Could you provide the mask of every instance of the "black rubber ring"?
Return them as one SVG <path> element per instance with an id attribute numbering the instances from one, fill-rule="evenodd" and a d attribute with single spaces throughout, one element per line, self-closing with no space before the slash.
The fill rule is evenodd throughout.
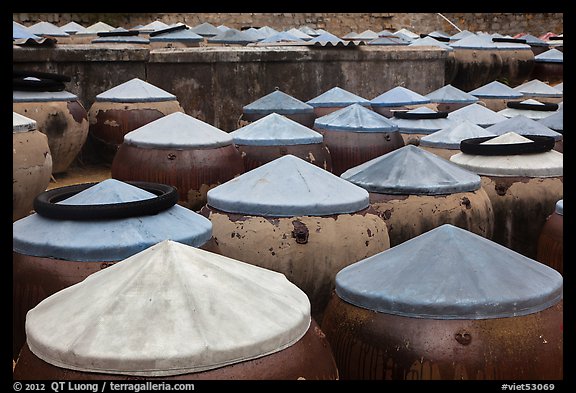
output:
<path id="1" fill-rule="evenodd" d="M 427 113 L 411 113 L 403 111 L 394 111 L 394 117 L 401 119 L 411 119 L 415 120 L 422 119 L 432 119 L 447 118 L 448 112 L 443 111 Z"/>
<path id="2" fill-rule="evenodd" d="M 39 194 L 34 200 L 33 205 L 35 212 L 44 217 L 62 220 L 93 220 L 116 219 L 150 215 L 156 214 L 173 206 L 178 202 L 178 194 L 176 188 L 169 185 L 158 183 L 135 181 L 128 181 L 127 183 L 155 194 L 157 197 L 142 200 L 109 204 L 79 205 L 59 204 L 57 203 L 99 183 L 84 183 L 52 189 Z"/>
<path id="3" fill-rule="evenodd" d="M 535 104 L 525 103 L 514 101 L 507 102 L 507 107 L 515 109 L 527 110 L 544 111 L 555 111 L 559 109 L 559 105 L 554 103 L 547 103 Z"/>
<path id="4" fill-rule="evenodd" d="M 429 37 L 441 42 L 450 42 L 450 38 L 448 37 L 437 36 L 428 34 L 425 34 L 421 33 L 420 35 L 420 39 L 421 38 Z"/>
<path id="5" fill-rule="evenodd" d="M 482 144 L 482 143 L 494 138 L 493 136 L 487 137 L 471 138 L 460 141 L 460 149 L 462 153 L 473 155 L 490 156 L 520 155 L 525 154 L 532 154 L 546 152 L 551 150 L 554 148 L 555 142 L 554 138 L 550 136 L 536 135 L 522 135 L 533 142 L 506 144 Z"/>
<path id="6" fill-rule="evenodd" d="M 493 42 L 516 43 L 526 44 L 526 39 L 516 38 L 495 37 L 494 37 L 492 39 Z"/>
<path id="7" fill-rule="evenodd" d="M 126 31 L 111 31 L 99 32 L 98 31 L 97 36 L 101 37 L 120 36 L 135 36 L 139 35 L 139 31 L 137 30 L 128 30 Z"/>
<path id="8" fill-rule="evenodd" d="M 13 90 L 20 91 L 46 91 L 51 92 L 64 91 L 66 86 L 62 82 L 50 79 L 41 79 L 37 80 L 35 79 L 13 78 Z"/>
<path id="9" fill-rule="evenodd" d="M 189 27 L 183 24 L 184 25 L 180 25 L 166 28 L 159 30 L 154 31 L 149 33 L 149 36 L 152 37 L 159 35 L 168 33 L 181 30 L 185 30 Z"/>
<path id="10" fill-rule="evenodd" d="M 33 77 L 41 79 L 48 79 L 57 81 L 62 82 L 70 82 L 71 78 L 65 75 L 54 73 L 36 71 L 24 70 L 13 70 L 13 78 L 20 78 Z"/>

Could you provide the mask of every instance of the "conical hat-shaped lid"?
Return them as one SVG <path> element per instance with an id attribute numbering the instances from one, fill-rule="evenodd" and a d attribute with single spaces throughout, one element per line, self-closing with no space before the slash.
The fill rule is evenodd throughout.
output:
<path id="1" fill-rule="evenodd" d="M 552 130 L 563 134 L 563 109 L 560 109 L 553 114 L 537 121 L 539 124 L 543 125 Z"/>
<path id="2" fill-rule="evenodd" d="M 431 102 L 430 99 L 415 92 L 402 86 L 397 86 L 389 90 L 370 100 L 371 106 L 376 107 L 393 107 L 405 105 L 411 105 L 426 104 Z"/>
<path id="3" fill-rule="evenodd" d="M 293 345 L 306 333 L 311 323 L 310 303 L 306 295 L 282 274 L 173 241 L 165 240 L 88 277 L 83 281 L 50 296 L 28 312 L 26 320 L 27 344 L 36 356 L 57 367 L 88 372 L 154 377 L 176 375 L 205 371 L 254 359 L 280 351 Z"/>
<path id="4" fill-rule="evenodd" d="M 162 42 L 167 41 L 174 42 L 172 41 L 181 42 L 200 42 L 204 40 L 204 37 L 200 36 L 189 29 L 184 30 L 168 31 L 169 32 L 161 33 L 157 34 L 149 38 L 150 42 Z"/>
<path id="5" fill-rule="evenodd" d="M 535 62 L 554 63 L 563 63 L 563 52 L 558 50 L 559 49 L 552 48 L 548 50 L 535 56 L 534 59 Z"/>
<path id="6" fill-rule="evenodd" d="M 496 135 L 502 135 L 509 132 L 514 132 L 521 135 L 537 135 L 550 136 L 559 141 L 563 136 L 559 133 L 545 126 L 542 120 L 534 120 L 522 115 L 517 115 L 502 122 L 497 123 L 487 128 L 488 131 Z"/>
<path id="7" fill-rule="evenodd" d="M 257 41 L 257 39 L 245 31 L 241 31 L 236 29 L 231 28 L 223 32 L 220 32 L 216 35 L 207 38 L 207 42 L 214 43 L 244 44 L 243 45 L 248 43 Z"/>
<path id="8" fill-rule="evenodd" d="M 22 102 L 60 102 L 77 101 L 79 97 L 74 94 L 67 91 L 25 91 L 13 90 L 13 103 Z M 38 79 L 36 78 L 29 78 L 32 79 Z"/>
<path id="9" fill-rule="evenodd" d="M 432 153 L 413 145 L 407 145 L 347 170 L 340 177 L 373 193 L 394 194 L 439 195 L 479 190 L 481 179 L 477 174 L 468 171 Z"/>
<path id="10" fill-rule="evenodd" d="M 336 293 L 343 300 L 356 306 L 378 312 L 416 318 L 439 319 L 472 319 L 509 318 L 531 314 L 547 309 L 563 299 L 563 278 L 556 270 L 524 256 L 481 236 L 449 224 L 445 224 L 394 247 L 346 267 L 336 275 Z"/>
<path id="11" fill-rule="evenodd" d="M 266 95 L 243 107 L 243 112 L 246 114 L 267 114 L 271 112 L 275 112 L 283 115 L 301 113 L 313 113 L 314 110 L 312 106 L 293 97 L 279 90 L 276 90 Z"/>
<path id="12" fill-rule="evenodd" d="M 29 31 L 36 35 L 43 36 L 66 37 L 70 35 L 61 28 L 49 22 L 42 21 L 28 27 Z"/>
<path id="13" fill-rule="evenodd" d="M 13 133 L 20 132 L 25 132 L 32 131 L 37 129 L 37 122 L 34 120 L 17 113 L 13 112 Z"/>
<path id="14" fill-rule="evenodd" d="M 319 167 L 292 155 L 285 155 L 213 188 L 207 192 L 207 205 L 226 212 L 262 216 L 290 217 L 295 216 L 319 216 L 352 213 L 365 209 L 369 206 L 368 195 L 367 191 Z"/>
<path id="15" fill-rule="evenodd" d="M 174 112 L 144 125 L 128 133 L 124 137 L 124 143 L 135 146 L 147 148 L 160 148 L 181 149 L 204 148 L 215 148 L 232 144 L 232 137 L 227 133 L 207 123 L 181 112 Z"/>
<path id="16" fill-rule="evenodd" d="M 297 122 L 277 113 L 272 113 L 235 131 L 228 133 L 236 145 L 269 146 L 297 145 L 319 143 L 323 143 L 323 135 Z"/>
<path id="17" fill-rule="evenodd" d="M 507 117 L 482 105 L 474 103 L 463 107 L 453 111 L 448 114 L 448 118 L 454 121 L 459 122 L 466 120 L 474 123 L 483 127 L 488 127 L 494 124 L 507 120 Z"/>
<path id="18" fill-rule="evenodd" d="M 221 33 L 222 32 L 218 28 L 211 24 L 207 22 L 205 22 L 191 28 L 191 30 L 195 33 L 200 35 L 204 37 L 210 37 L 215 36 Z"/>
<path id="19" fill-rule="evenodd" d="M 62 30 L 69 34 L 75 34 L 79 32 L 85 31 L 86 29 L 85 27 L 77 23 L 77 22 L 72 21 L 60 27 Z"/>
<path id="20" fill-rule="evenodd" d="M 408 134 L 419 133 L 428 134 L 453 125 L 456 122 L 448 117 L 443 117 L 431 119 L 410 119 L 393 117 L 391 120 L 397 125 L 399 132 Z M 439 113 L 432 109 L 425 107 L 420 107 L 408 111 L 405 113 L 414 114 L 418 114 Z"/>
<path id="21" fill-rule="evenodd" d="M 85 31 L 78 32 L 77 34 L 96 34 L 99 32 L 106 32 L 110 31 L 114 29 L 114 27 L 110 25 L 103 22 L 99 21 L 87 27 Z"/>
<path id="22" fill-rule="evenodd" d="M 336 86 L 317 96 L 306 102 L 314 107 L 342 107 L 354 104 L 359 104 L 366 107 L 370 106 L 369 100 L 363 98 L 346 90 Z"/>
<path id="23" fill-rule="evenodd" d="M 469 92 L 471 94 L 477 97 L 482 98 L 492 98 L 511 99 L 522 98 L 523 96 L 521 93 L 516 91 L 512 88 L 498 81 L 494 81 L 479 87 Z"/>
<path id="24" fill-rule="evenodd" d="M 359 104 L 353 104 L 315 119 L 314 123 L 314 127 L 326 130 L 364 132 L 393 132 L 398 130 L 397 125 L 386 117 Z"/>
<path id="25" fill-rule="evenodd" d="M 532 99 L 528 99 L 520 102 L 522 104 L 527 104 L 534 105 L 542 107 L 543 110 L 539 110 L 533 109 L 529 107 L 524 108 L 508 107 L 497 112 L 499 114 L 508 118 L 511 118 L 516 116 L 521 115 L 530 119 L 535 120 L 539 120 L 549 116 L 556 112 L 558 109 L 558 107 L 553 105 L 547 105 L 539 101 Z"/>
<path id="26" fill-rule="evenodd" d="M 176 100 L 176 96 L 138 78 L 134 78 L 97 95 L 95 99 L 96 101 L 107 102 L 126 102 L 130 103 L 137 102 L 151 102 Z"/>
<path id="27" fill-rule="evenodd" d="M 486 129 L 468 120 L 463 120 L 455 124 L 420 138 L 420 146 L 425 147 L 459 150 L 461 141 L 466 139 L 493 136 L 497 136 Z"/>
<path id="28" fill-rule="evenodd" d="M 536 177 L 556 177 L 563 176 L 563 154 L 554 150 L 550 150 L 542 153 L 505 155 L 480 155 L 466 154 L 461 152 L 451 156 L 450 161 L 468 170 L 476 173 L 480 175 L 491 176 Z M 534 143 L 533 141 L 513 132 L 510 132 L 490 139 L 480 144 L 501 144 L 528 143 Z"/>
<path id="29" fill-rule="evenodd" d="M 425 36 L 427 37 L 415 39 L 411 42 L 410 42 L 408 46 L 430 46 L 439 47 L 448 51 L 454 51 L 454 48 L 453 48 L 447 44 L 428 36 Z"/>
<path id="30" fill-rule="evenodd" d="M 431 102 L 436 103 L 475 103 L 480 99 L 460 89 L 448 84 L 432 92 L 427 94 L 426 96 Z"/>
<path id="31" fill-rule="evenodd" d="M 533 79 L 514 88 L 515 90 L 524 95 L 534 96 L 538 97 L 561 98 L 563 97 L 563 93 L 557 89 L 537 79 Z"/>
<path id="32" fill-rule="evenodd" d="M 485 35 L 487 36 L 475 34 L 474 35 L 470 35 L 450 43 L 450 47 L 451 46 L 456 49 L 464 49 L 487 50 L 494 50 L 497 48 L 496 44 L 492 41 L 490 36 Z"/>
<path id="33" fill-rule="evenodd" d="M 128 257 L 154 244 L 167 239 L 198 247 L 203 245 L 212 237 L 212 224 L 207 218 L 177 204 L 170 208 L 153 215 L 145 215 L 119 219 L 71 220 L 60 220 L 43 217 L 36 212 L 13 223 L 13 251 L 20 254 L 74 261 L 117 261 Z M 112 204 L 143 200 L 154 198 L 155 194 L 135 186 L 113 179 L 107 179 L 57 203 L 81 205 Z"/>

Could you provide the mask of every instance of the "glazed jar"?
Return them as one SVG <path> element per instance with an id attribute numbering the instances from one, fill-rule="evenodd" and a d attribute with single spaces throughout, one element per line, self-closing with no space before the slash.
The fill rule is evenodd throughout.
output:
<path id="1" fill-rule="evenodd" d="M 563 379 L 563 278 L 556 270 L 466 230 L 447 224 L 431 230 L 409 241 L 344 268 L 336 275 L 336 288 L 322 320 L 321 327 L 331 345 L 342 380 L 494 380 L 547 381 Z"/>
<path id="2" fill-rule="evenodd" d="M 534 54 L 530 46 L 521 38 L 513 38 L 493 36 L 492 39 L 495 45 L 497 51 L 502 60 L 502 66 L 500 74 L 494 79 L 506 81 L 509 86 L 517 86 L 529 79 L 534 67 Z"/>
<path id="3" fill-rule="evenodd" d="M 30 310 L 26 318 L 26 331 L 28 339 L 14 368 L 14 378 L 28 380 L 191 380 L 255 380 L 338 379 L 338 371 L 330 348 L 323 334 L 310 314 L 310 302 L 304 293 L 282 275 L 171 240 L 164 240 L 62 291 L 55 293 Z"/>
<path id="4" fill-rule="evenodd" d="M 531 77 L 533 79 L 537 79 L 548 82 L 549 84 L 554 85 L 563 82 L 563 52 L 555 48 L 551 48 L 548 50 L 535 56 L 535 65 Z"/>

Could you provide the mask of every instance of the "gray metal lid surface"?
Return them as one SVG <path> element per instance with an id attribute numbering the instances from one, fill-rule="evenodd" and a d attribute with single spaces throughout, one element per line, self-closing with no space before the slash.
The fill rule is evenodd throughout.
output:
<path id="1" fill-rule="evenodd" d="M 468 120 L 463 120 L 453 125 L 435 132 L 431 134 L 423 136 L 420 140 L 420 146 L 424 147 L 439 148 L 444 149 L 459 150 L 461 141 L 466 139 L 493 136 L 497 136 L 484 128 Z"/>
<path id="2" fill-rule="evenodd" d="M 556 132 L 563 133 L 563 109 L 560 109 L 553 114 L 537 121 L 539 123 L 547 127 Z"/>
<path id="3" fill-rule="evenodd" d="M 220 32 L 216 35 L 208 37 L 206 42 L 213 43 L 219 43 L 236 44 L 245 45 L 249 43 L 256 42 L 257 39 L 245 31 L 241 31 L 236 29 L 231 28 L 223 32 Z M 196 32 L 197 34 L 201 33 Z"/>
<path id="4" fill-rule="evenodd" d="M 25 132 L 32 131 L 37 129 L 37 122 L 34 120 L 13 111 L 13 133 L 20 132 Z"/>
<path id="5" fill-rule="evenodd" d="M 232 144 L 232 137 L 227 133 L 205 122 L 195 118 L 182 112 L 173 112 L 173 113 L 163 116 L 134 130 L 127 133 L 124 137 L 124 143 L 135 146 L 147 148 L 182 149 L 182 150 L 196 148 L 215 148 L 230 145 Z"/>
<path id="6" fill-rule="evenodd" d="M 337 86 L 336 86 L 309 100 L 306 103 L 314 107 L 344 107 L 356 103 L 368 107 L 370 106 L 370 101 Z"/>
<path id="7" fill-rule="evenodd" d="M 342 178 L 373 193 L 388 194 L 442 195 L 455 193 L 475 191 L 481 187 L 481 180 L 478 175 L 462 168 L 432 153 L 413 145 L 407 145 L 349 169 L 342 174 Z"/>
<path id="8" fill-rule="evenodd" d="M 89 26 L 83 31 L 81 31 L 77 33 L 78 35 L 89 34 L 95 35 L 99 32 L 106 32 L 110 31 L 114 29 L 114 27 L 106 23 L 99 21 Z"/>
<path id="9" fill-rule="evenodd" d="M 451 36 L 450 37 L 450 41 L 457 41 L 461 39 L 466 37 L 475 35 L 474 33 L 469 31 L 469 30 L 464 29 L 455 34 Z"/>
<path id="10" fill-rule="evenodd" d="M 476 97 L 483 98 L 492 98 L 511 99 L 522 98 L 523 96 L 521 93 L 516 91 L 512 88 L 498 81 L 493 81 L 468 92 Z"/>
<path id="11" fill-rule="evenodd" d="M 263 26 L 257 29 L 266 37 L 269 37 L 276 34 L 280 33 L 279 31 L 275 29 L 268 26 Z"/>
<path id="12" fill-rule="evenodd" d="M 140 27 L 138 30 L 144 32 L 153 32 L 153 31 L 165 29 L 169 27 L 169 25 L 161 21 L 157 20 L 155 20 L 145 25 Z"/>
<path id="13" fill-rule="evenodd" d="M 295 36 L 305 41 L 308 41 L 312 39 L 313 37 L 307 34 L 296 28 L 291 28 L 287 30 L 286 31 L 286 32 Z"/>
<path id="14" fill-rule="evenodd" d="M 34 34 L 40 36 L 66 37 L 71 36 L 61 28 L 49 22 L 42 21 L 28 27 L 28 30 Z"/>
<path id="15" fill-rule="evenodd" d="M 68 23 L 67 23 L 60 27 L 62 30 L 69 34 L 75 34 L 79 32 L 85 31 L 86 29 L 85 27 L 77 23 L 77 22 L 72 21 Z"/>
<path id="16" fill-rule="evenodd" d="M 455 320 L 464 319 L 478 320 L 496 318 L 509 318 L 537 313 L 557 304 L 563 297 L 563 278 L 559 272 L 543 264 L 524 256 L 481 236 L 449 224 L 444 224 L 396 246 L 343 268 L 336 276 L 336 294 L 343 300 L 356 306 L 377 312 L 415 318 Z"/>
<path id="17" fill-rule="evenodd" d="M 425 134 L 429 134 L 444 128 L 454 125 L 456 121 L 449 118 L 450 117 L 445 117 L 433 119 L 406 119 L 393 117 L 392 120 L 398 127 L 398 132 L 409 134 L 420 133 Z M 432 109 L 425 107 L 420 107 L 407 111 L 406 113 L 422 114 L 433 113 L 438 113 Z"/>
<path id="18" fill-rule="evenodd" d="M 243 107 L 243 112 L 246 114 L 268 114 L 272 112 L 278 113 L 283 115 L 292 114 L 307 113 L 314 114 L 314 108 L 310 105 L 279 90 L 276 90 L 262 97 Z"/>
<path id="19" fill-rule="evenodd" d="M 416 39 L 419 38 L 419 35 L 410 30 L 405 28 L 401 28 L 393 33 L 394 35 L 399 34 L 403 35 L 412 39 Z"/>
<path id="20" fill-rule="evenodd" d="M 554 85 L 553 87 L 558 90 L 562 92 L 563 92 L 563 82 L 561 82 L 559 83 Z"/>
<path id="21" fill-rule="evenodd" d="M 533 79 L 513 88 L 515 90 L 524 95 L 527 95 L 539 97 L 562 98 L 563 94 L 561 91 L 550 85 L 537 79 Z"/>
<path id="22" fill-rule="evenodd" d="M 371 99 L 370 103 L 372 107 L 393 107 L 405 105 L 410 105 L 427 104 L 431 102 L 430 99 L 413 91 L 402 86 L 397 86 Z"/>
<path id="23" fill-rule="evenodd" d="M 389 35 L 391 36 L 381 36 L 366 43 L 369 45 L 407 45 L 411 42 L 399 37 L 393 35 Z"/>
<path id="24" fill-rule="evenodd" d="M 449 84 L 444 86 L 429 93 L 425 95 L 431 102 L 436 103 L 476 103 L 479 99 L 475 96 Z"/>
<path id="25" fill-rule="evenodd" d="M 541 102 L 534 99 L 528 99 L 520 102 L 522 104 L 539 105 L 544 109 L 542 110 L 530 109 L 530 106 L 525 109 L 507 107 L 497 112 L 499 114 L 507 118 L 511 118 L 516 116 L 521 115 L 533 120 L 539 120 L 547 117 L 555 113 L 558 109 L 558 107 L 554 107 L 557 109 L 545 110 L 545 104 Z"/>
<path id="26" fill-rule="evenodd" d="M 96 101 L 105 102 L 126 102 L 130 103 L 141 102 L 152 102 L 176 100 L 176 96 L 161 89 L 149 83 L 138 78 L 134 78 L 99 94 L 95 98 Z"/>
<path id="27" fill-rule="evenodd" d="M 365 107 L 359 104 L 353 104 L 315 119 L 314 123 L 314 127 L 326 130 L 342 131 L 365 132 L 393 132 L 398 131 L 398 126 L 393 122 L 384 116 Z"/>
<path id="28" fill-rule="evenodd" d="M 444 49 L 448 51 L 454 51 L 454 48 L 453 48 L 449 45 L 433 38 L 429 36 L 425 36 L 427 37 L 415 39 L 408 44 L 408 46 L 431 46 L 438 47 Z"/>
<path id="29" fill-rule="evenodd" d="M 180 30 L 158 34 L 153 36 L 149 38 L 150 42 L 163 42 L 167 41 L 172 42 L 201 42 L 205 38 L 189 29 L 184 30 Z"/>
<path id="30" fill-rule="evenodd" d="M 514 132 L 521 135 L 537 135 L 552 136 L 555 140 L 559 140 L 563 138 L 563 135 L 547 127 L 539 120 L 534 120 L 522 115 L 517 115 L 486 128 L 488 131 L 496 135 L 502 135 L 509 132 Z"/>
<path id="31" fill-rule="evenodd" d="M 474 34 L 475 35 L 470 35 L 450 43 L 449 45 L 456 49 L 463 49 L 486 50 L 497 50 L 496 44 L 492 41 L 491 36 Z"/>
<path id="32" fill-rule="evenodd" d="M 285 155 L 259 167 L 247 172 L 209 190 L 207 194 L 207 204 L 212 207 L 230 213 L 264 216 L 286 217 L 301 216 L 319 216 L 354 213 L 367 208 L 369 204 L 369 197 L 367 191 L 319 167 L 292 155 Z"/>
<path id="33" fill-rule="evenodd" d="M 13 22 L 13 40 L 17 40 L 30 39 L 37 41 L 45 38 L 42 37 L 35 34 L 30 31 L 28 27 L 22 25 L 14 21 Z"/>
<path id="34" fill-rule="evenodd" d="M 210 37 L 215 36 L 223 32 L 213 25 L 207 22 L 205 22 L 191 28 L 192 31 L 204 37 Z"/>
<path id="35" fill-rule="evenodd" d="M 530 45 L 531 46 L 543 46 L 548 47 L 548 43 L 531 34 L 525 34 L 518 38 L 520 38 L 526 41 L 526 43 Z"/>
<path id="36" fill-rule="evenodd" d="M 555 206 L 555 212 L 560 215 L 563 215 L 563 199 L 562 199 L 558 201 Z"/>
<path id="37" fill-rule="evenodd" d="M 496 155 L 480 155 L 466 154 L 462 152 L 455 154 L 450 157 L 450 161 L 468 170 L 476 173 L 480 175 L 502 177 L 558 177 L 563 176 L 563 154 L 555 150 L 550 150 L 542 153 L 524 154 Z M 513 132 L 509 132 L 480 143 L 479 146 L 493 144 L 535 143 L 533 141 L 518 134 Z"/>
<path id="38" fill-rule="evenodd" d="M 554 63 L 563 63 L 563 52 L 558 50 L 554 48 L 549 49 L 549 50 L 539 54 L 535 56 L 534 60 L 535 62 Z"/>
<path id="39" fill-rule="evenodd" d="M 136 35 L 132 36 L 116 35 L 118 36 L 104 36 L 93 39 L 91 43 L 117 43 L 138 44 L 149 44 L 150 40 L 145 37 Z"/>
<path id="40" fill-rule="evenodd" d="M 23 91 L 13 90 L 13 103 L 22 102 L 51 102 L 55 101 L 59 102 L 62 101 L 66 102 L 69 101 L 77 101 L 79 97 L 74 94 L 67 91 Z"/>
<path id="41" fill-rule="evenodd" d="M 103 270 L 94 273 L 81 282 L 49 296 L 28 312 L 25 325 L 28 345 L 36 356 L 57 367 L 86 372 L 127 375 L 145 377 L 158 377 L 202 372 L 259 358 L 289 348 L 304 336 L 311 324 L 310 303 L 305 293 L 288 280 L 283 274 L 170 240 L 164 240 Z"/>
<path id="42" fill-rule="evenodd" d="M 122 219 L 90 220 L 59 220 L 47 218 L 34 213 L 13 223 L 13 251 L 25 255 L 75 261 L 117 261 L 130 256 L 162 240 L 170 239 L 197 247 L 206 243 L 212 237 L 212 224 L 207 218 L 177 204 L 172 207 L 154 215 L 139 216 Z M 107 179 L 57 203 L 83 205 L 110 204 L 143 200 L 153 198 L 155 194 L 129 184 L 113 179 Z"/>
<path id="43" fill-rule="evenodd" d="M 300 42 L 305 43 L 305 41 L 300 38 L 297 37 L 290 33 L 283 31 L 270 35 L 266 36 L 265 38 L 259 41 L 259 43 L 268 43 L 289 42 Z"/>
<path id="44" fill-rule="evenodd" d="M 507 120 L 507 117 L 484 106 L 476 103 L 474 103 L 463 107 L 453 111 L 448 114 L 448 118 L 457 122 L 467 120 L 483 127 L 487 127 L 500 122 Z"/>
<path id="45" fill-rule="evenodd" d="M 294 145 L 323 143 L 323 135 L 295 121 L 277 113 L 272 113 L 228 134 L 232 138 L 234 143 L 238 145 L 265 146 L 274 146 Z"/>

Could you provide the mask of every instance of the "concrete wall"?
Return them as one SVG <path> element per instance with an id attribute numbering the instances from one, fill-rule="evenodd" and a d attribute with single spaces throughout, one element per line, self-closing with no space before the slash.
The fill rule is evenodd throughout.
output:
<path id="1" fill-rule="evenodd" d="M 271 92 L 276 88 L 303 101 L 311 99 L 337 85 L 368 100 L 400 84 L 421 94 L 426 94 L 443 86 L 446 52 L 434 47 L 399 47 L 361 46 L 353 48 L 279 47 L 269 48 L 247 47 L 207 47 L 155 50 L 123 44 L 100 47 L 89 45 L 58 45 L 54 48 L 13 47 L 13 69 L 18 70 L 32 70 L 59 73 L 70 76 L 72 81 L 67 84 L 66 90 L 76 94 L 87 109 L 93 104 L 96 95 L 133 78 L 140 78 L 175 95 L 186 113 L 228 132 L 238 128 L 238 120 L 242 114 L 242 107 Z"/>

